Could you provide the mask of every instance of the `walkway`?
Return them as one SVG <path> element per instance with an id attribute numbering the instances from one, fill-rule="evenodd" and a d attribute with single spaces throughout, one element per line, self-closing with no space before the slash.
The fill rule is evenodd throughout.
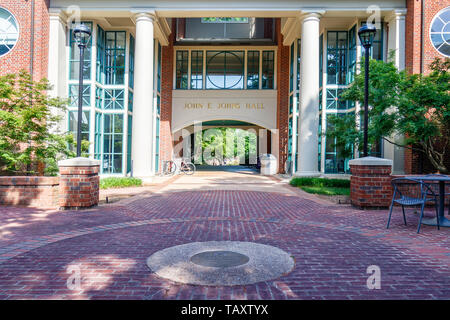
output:
<path id="1" fill-rule="evenodd" d="M 408 214 L 408 226 L 403 226 L 400 212 L 395 213 L 390 230 L 385 229 L 387 211 L 360 211 L 344 205 L 333 205 L 273 180 L 247 172 L 199 173 L 192 178 L 181 176 L 172 183 L 150 194 L 143 194 L 111 204 L 80 212 L 41 211 L 27 208 L 0 208 L 0 299 L 119 299 L 123 298 L 142 299 L 450 299 L 450 256 L 449 229 L 438 231 L 431 227 L 424 227 L 420 235 L 416 235 L 416 216 Z M 156 251 L 175 245 L 212 240 L 252 241 L 277 247 L 291 254 L 295 260 L 295 267 L 292 272 L 277 279 L 246 286 L 222 287 L 193 286 L 174 283 L 157 277 L 150 272 L 145 260 Z M 377 265 L 381 271 L 381 290 L 367 289 L 367 267 Z M 79 271 L 81 276 L 80 288 L 69 289 L 67 284 Z"/>

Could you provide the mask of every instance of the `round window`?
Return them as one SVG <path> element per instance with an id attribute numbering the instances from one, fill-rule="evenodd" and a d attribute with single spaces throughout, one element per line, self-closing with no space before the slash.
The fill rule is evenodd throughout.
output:
<path id="1" fill-rule="evenodd" d="M 19 30 L 17 21 L 13 15 L 8 11 L 6 9 L 0 8 L 0 57 L 6 54 L 13 49 L 18 40 L 19 34 Z"/>
<path id="2" fill-rule="evenodd" d="M 450 7 L 446 7 L 448 8 L 442 10 L 433 18 L 430 29 L 430 35 L 431 41 L 434 47 L 438 52 L 447 57 L 450 57 Z"/>

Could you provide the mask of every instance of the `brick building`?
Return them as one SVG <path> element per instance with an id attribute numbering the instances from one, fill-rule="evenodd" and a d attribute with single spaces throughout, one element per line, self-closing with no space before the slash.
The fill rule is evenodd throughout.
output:
<path id="1" fill-rule="evenodd" d="M 339 99 L 340 92 L 352 82 L 364 49 L 360 46 L 357 31 L 367 21 L 376 23 L 377 33 L 371 53 L 372 58 L 385 60 L 391 50 L 395 52 L 395 65 L 414 73 L 427 72 L 427 66 L 436 57 L 450 56 L 450 3 L 444 0 L 381 0 L 373 7 L 369 1 L 322 1 L 319 5 L 309 0 L 258 1 L 254 0 L 223 2 L 214 0 L 207 2 L 159 1 L 149 4 L 142 0 L 136 0 L 124 3 L 80 0 L 75 8 L 68 0 L 1 0 L 0 5 L 0 74 L 31 70 L 35 79 L 47 77 L 53 85 L 52 95 L 69 98 L 70 104 L 60 127 L 60 131 L 75 131 L 77 123 L 79 52 L 71 32 L 75 23 L 83 23 L 91 29 L 92 35 L 83 63 L 84 67 L 82 138 L 90 141 L 90 157 L 101 160 L 101 175 L 154 176 L 161 168 L 161 161 L 181 155 L 188 156 L 195 147 L 198 135 L 203 129 L 238 128 L 250 132 L 244 143 L 250 143 L 250 134 L 255 135 L 256 154 L 271 153 L 278 157 L 278 171 L 290 170 L 298 175 L 341 174 L 350 172 L 348 162 L 325 136 L 328 115 L 358 112 L 361 106 Z M 384 142 L 372 154 L 394 160 L 394 173 L 409 173 L 427 169 L 427 164 L 417 155 Z"/>

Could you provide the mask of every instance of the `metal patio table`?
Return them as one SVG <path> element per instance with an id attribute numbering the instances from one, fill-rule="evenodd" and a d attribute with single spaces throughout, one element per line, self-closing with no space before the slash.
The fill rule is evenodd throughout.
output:
<path id="1" fill-rule="evenodd" d="M 439 226 L 442 227 L 450 227 L 450 220 L 444 217 L 445 205 L 445 187 L 446 183 L 450 185 L 450 176 L 436 175 L 437 176 L 430 175 L 428 176 L 408 176 L 408 178 L 419 180 L 425 182 L 439 182 Z M 433 226 L 437 226 L 436 218 L 422 219 L 422 224 Z"/>

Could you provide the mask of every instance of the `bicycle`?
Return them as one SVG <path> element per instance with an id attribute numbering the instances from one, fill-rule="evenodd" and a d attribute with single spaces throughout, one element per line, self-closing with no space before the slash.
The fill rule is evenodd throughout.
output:
<path id="1" fill-rule="evenodd" d="M 181 164 L 180 171 L 187 175 L 191 175 L 195 173 L 196 169 L 196 167 L 192 162 L 184 160 L 182 160 Z"/>
<path id="2" fill-rule="evenodd" d="M 166 176 L 166 175 L 171 176 L 175 174 L 176 170 L 176 164 L 171 160 L 164 160 L 166 161 L 162 161 L 162 166 L 161 175 Z"/>
<path id="3" fill-rule="evenodd" d="M 162 175 L 167 175 L 171 176 L 175 174 L 177 171 L 177 165 L 174 161 L 170 160 L 164 160 L 162 164 Z M 196 166 L 191 162 L 184 160 L 182 160 L 180 166 L 180 170 L 183 174 L 190 175 L 194 174 L 196 170 Z"/>

